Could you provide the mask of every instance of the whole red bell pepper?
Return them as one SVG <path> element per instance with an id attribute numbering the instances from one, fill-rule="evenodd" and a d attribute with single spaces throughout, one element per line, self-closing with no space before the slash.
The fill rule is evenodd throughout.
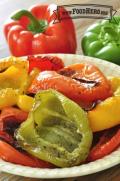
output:
<path id="1" fill-rule="evenodd" d="M 21 10 L 16 13 L 11 17 L 13 20 L 5 25 L 4 28 L 4 33 L 6 37 L 11 53 L 15 56 L 20 56 L 36 54 L 41 53 L 75 53 L 76 51 L 76 40 L 74 26 L 71 18 L 69 17 L 68 19 L 64 19 L 56 23 L 55 24 L 56 14 L 54 11 L 57 9 L 57 5 L 53 4 L 49 5 L 37 5 L 31 8 L 29 11 L 25 10 Z M 61 8 L 60 11 L 67 11 L 63 8 Z"/>

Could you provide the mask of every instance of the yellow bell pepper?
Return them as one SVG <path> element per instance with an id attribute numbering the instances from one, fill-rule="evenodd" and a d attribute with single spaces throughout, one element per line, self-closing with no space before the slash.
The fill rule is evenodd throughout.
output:
<path id="1" fill-rule="evenodd" d="M 120 77 L 108 77 L 109 80 L 114 94 L 115 96 L 118 95 L 116 96 L 120 95 L 118 92 L 120 91 L 118 91 L 120 88 Z M 117 92 L 117 93 L 116 94 L 116 92 Z"/>
<path id="2" fill-rule="evenodd" d="M 21 69 L 16 67 L 12 65 L 13 66 L 11 66 L 3 72 L 1 73 L 0 74 L 0 89 L 11 88 L 16 89 L 21 93 L 25 91 L 26 89 L 26 87 L 28 79 L 28 75 L 26 70 L 25 69 Z"/>
<path id="3" fill-rule="evenodd" d="M 4 59 L 2 59 L 0 61 L 0 72 L 2 72 L 8 68 L 13 65 L 18 68 L 20 69 L 24 69 L 27 70 L 28 73 L 29 65 L 28 61 L 25 60 L 17 57 L 17 58 L 13 56 L 12 56 Z"/>
<path id="4" fill-rule="evenodd" d="M 34 103 L 34 98 L 31 97 L 26 95 L 19 95 L 17 102 L 17 106 L 22 110 L 28 112 L 30 111 Z"/>
<path id="5" fill-rule="evenodd" d="M 105 129 L 110 128 L 119 124 L 120 124 L 120 96 L 116 96 L 108 98 L 107 99 L 99 104 L 92 110 L 88 112 L 88 117 L 90 124 L 91 127 L 93 132 L 100 131 Z"/>
<path id="6" fill-rule="evenodd" d="M 17 102 L 18 95 L 18 91 L 14 90 L 11 88 L 7 88 L 5 89 L 1 89 L 0 92 L 0 109 L 1 109 L 8 106 L 12 106 L 16 104 Z"/>
<path id="7" fill-rule="evenodd" d="M 0 109 L 4 108 L 3 107 L 16 105 L 19 93 L 20 94 L 24 94 L 22 93 L 26 92 L 27 87 L 28 83 L 28 63 L 26 60 L 22 60 L 19 58 L 13 57 L 9 57 L 6 59 L 2 59 L 0 62 Z"/>

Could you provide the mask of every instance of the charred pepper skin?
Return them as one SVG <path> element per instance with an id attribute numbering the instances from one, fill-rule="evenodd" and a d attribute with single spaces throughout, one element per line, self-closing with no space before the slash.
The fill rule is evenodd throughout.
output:
<path id="1" fill-rule="evenodd" d="M 103 20 L 94 24 L 89 27 L 83 36 L 81 44 L 83 52 L 85 55 L 94 57 L 106 60 L 110 62 L 116 63 L 116 64 L 120 65 L 120 28 L 120 16 L 116 16 L 111 19 L 113 20 Z"/>
<path id="2" fill-rule="evenodd" d="M 86 158 L 89 152 L 90 147 L 92 142 L 92 132 L 88 122 L 87 115 L 77 104 L 66 97 L 60 93 L 54 90 L 50 89 L 50 90 L 41 91 L 36 95 L 35 99 L 35 103 L 33 108 L 29 115 L 28 119 L 22 124 L 18 130 L 16 137 L 18 142 L 22 148 L 32 155 L 36 156 L 38 158 L 51 163 L 59 167 L 69 167 L 73 166 L 78 165 L 83 162 Z"/>

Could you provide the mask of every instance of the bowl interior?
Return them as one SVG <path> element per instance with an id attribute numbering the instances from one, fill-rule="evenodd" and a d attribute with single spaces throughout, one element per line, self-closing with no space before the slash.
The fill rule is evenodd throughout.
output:
<path id="1" fill-rule="evenodd" d="M 118 149 L 109 155 L 103 158 L 93 162 L 86 164 L 69 168 L 64 168 L 46 169 L 34 168 L 18 165 L 3 161 L 4 160 L 0 160 L 0 170 L 5 172 L 17 175 L 35 178 L 61 178 L 74 177 L 86 175 L 100 171 L 111 167 L 120 163 L 120 148 Z M 80 55 L 60 54 L 53 54 L 51 55 L 59 56 L 64 61 L 65 65 L 70 65 L 70 64 L 87 62 L 95 65 L 107 76 L 120 76 L 120 66 L 98 59 Z M 27 57 L 23 57 L 24 59 Z M 101 166 L 102 164 L 102 168 Z"/>

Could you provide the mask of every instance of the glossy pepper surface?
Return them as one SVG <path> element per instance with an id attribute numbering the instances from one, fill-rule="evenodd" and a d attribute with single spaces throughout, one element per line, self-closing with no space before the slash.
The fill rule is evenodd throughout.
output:
<path id="1" fill-rule="evenodd" d="M 111 87 L 108 81 L 100 70 L 94 65 L 86 63 L 82 63 L 80 64 L 76 64 L 68 66 L 62 69 L 57 73 L 54 71 L 47 71 L 41 72 L 37 75 L 28 89 L 29 94 L 30 93 L 36 93 L 41 90 L 45 90 L 51 88 L 56 90 L 62 93 L 66 96 L 78 103 L 81 106 L 85 108 L 87 107 L 91 107 L 91 105 L 95 102 L 99 100 L 103 100 L 108 97 L 112 95 Z"/>
<path id="2" fill-rule="evenodd" d="M 88 116 L 90 123 L 91 129 L 92 127 L 92 131 L 97 132 L 95 131 L 100 131 L 106 129 L 107 129 L 120 124 L 120 96 L 115 96 L 108 98 L 102 102 L 97 105 L 94 109 L 88 112 Z"/>
<path id="3" fill-rule="evenodd" d="M 29 115 L 27 120 L 22 124 L 18 130 L 16 137 L 18 142 L 24 150 L 25 150 L 29 153 L 45 161 L 52 163 L 57 166 L 62 167 L 68 167 L 72 166 L 77 165 L 84 161 L 87 157 L 92 140 L 92 133 L 88 123 L 88 120 L 85 112 L 75 103 L 60 93 L 54 90 L 50 89 L 51 90 L 42 91 L 37 94 L 35 98 L 35 103 L 33 108 Z"/>
<path id="4" fill-rule="evenodd" d="M 11 52 L 13 55 L 18 56 L 28 55 L 42 53 L 75 53 L 76 49 L 76 40 L 74 26 L 71 18 L 65 19 L 57 23 L 54 23 L 56 19 L 57 18 L 55 13 L 53 12 L 57 9 L 57 5 L 53 4 L 49 5 L 37 5 L 31 8 L 30 11 L 24 10 L 19 11 L 11 17 L 15 21 L 13 21 L 6 24 L 4 28 L 4 32 Z M 66 12 L 67 11 L 63 8 L 62 7 L 60 11 Z"/>
<path id="5" fill-rule="evenodd" d="M 101 158 L 109 154 L 120 146 L 120 126 L 119 126 L 106 130 L 100 138 L 98 142 L 91 150 L 87 159 L 89 161 L 93 161 Z"/>
<path id="6" fill-rule="evenodd" d="M 120 65 L 120 28 L 119 30 L 120 24 L 120 16 L 116 16 L 111 20 L 104 20 L 90 26 L 85 33 L 82 40 L 82 45 L 83 53 L 86 55 L 90 56 L 95 57 L 109 61 L 117 64 Z"/>

